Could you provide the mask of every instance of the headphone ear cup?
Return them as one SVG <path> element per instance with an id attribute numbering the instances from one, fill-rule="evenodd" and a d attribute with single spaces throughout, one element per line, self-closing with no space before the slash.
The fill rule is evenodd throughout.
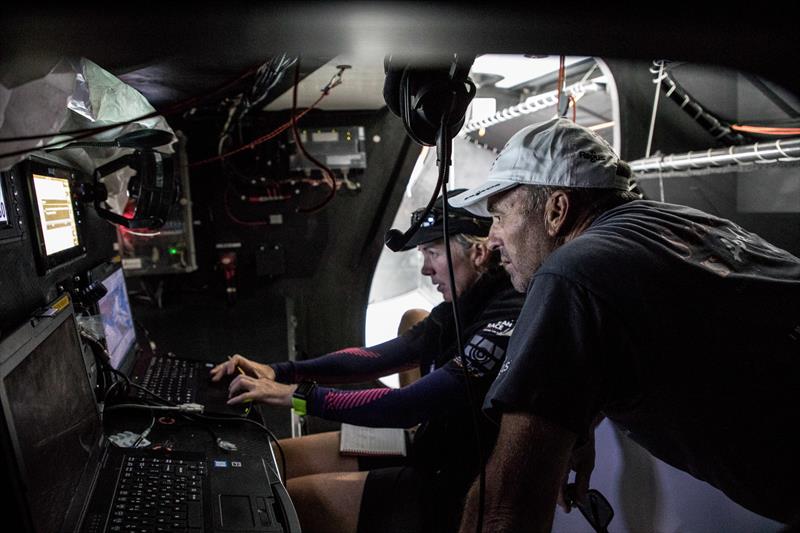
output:
<path id="1" fill-rule="evenodd" d="M 435 67 L 412 69 L 407 61 L 400 61 L 387 55 L 384 59 L 384 70 L 386 75 L 383 93 L 386 104 L 393 113 L 402 119 L 407 133 L 418 144 L 435 147 L 442 118 L 445 113 L 449 114 L 448 124 L 451 137 L 455 136 L 463 125 L 467 108 L 476 93 L 476 87 L 467 75 L 473 59 L 466 61 L 462 59 L 450 64 L 449 70 L 442 65 Z"/>
<path id="2" fill-rule="evenodd" d="M 454 80 L 450 82 L 452 89 L 451 93 L 454 99 L 452 107 L 450 124 L 452 132 L 454 136 L 462 128 L 465 121 L 465 115 L 468 107 L 477 92 L 477 88 L 470 78 L 466 78 L 462 80 Z"/>
<path id="3" fill-rule="evenodd" d="M 387 55 L 384 60 L 385 82 L 384 81 L 383 94 L 384 100 L 392 113 L 401 118 L 403 117 L 401 106 L 402 99 L 400 94 L 401 86 L 401 81 L 406 69 L 404 64 L 396 60 L 393 62 L 391 56 Z"/>
<path id="4" fill-rule="evenodd" d="M 408 135 L 416 142 L 421 145 L 436 146 L 436 136 L 438 129 L 438 124 L 432 125 L 426 116 L 423 98 L 418 97 L 421 89 L 417 86 L 420 79 L 420 73 L 405 69 L 400 85 L 400 99 L 401 115 Z"/>

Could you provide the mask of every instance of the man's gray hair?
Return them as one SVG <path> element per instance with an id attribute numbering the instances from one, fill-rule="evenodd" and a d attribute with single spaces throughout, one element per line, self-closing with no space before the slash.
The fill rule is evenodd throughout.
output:
<path id="1" fill-rule="evenodd" d="M 523 213 L 528 217 L 542 212 L 548 199 L 554 192 L 561 191 L 567 193 L 574 208 L 576 208 L 575 214 L 582 213 L 582 218 L 588 217 L 592 219 L 608 210 L 633 200 L 642 199 L 642 194 L 635 190 L 627 191 L 615 189 L 601 189 L 529 185 L 520 185 L 523 191 L 522 206 Z"/>

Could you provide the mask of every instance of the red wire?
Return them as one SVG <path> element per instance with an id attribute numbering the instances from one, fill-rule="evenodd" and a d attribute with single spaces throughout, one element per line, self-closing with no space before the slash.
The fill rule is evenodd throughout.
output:
<path id="1" fill-rule="evenodd" d="M 563 87 L 565 74 L 565 56 L 561 54 L 559 61 L 559 66 L 557 82 L 557 100 L 558 104 L 560 104 Z"/>
<path id="2" fill-rule="evenodd" d="M 319 211 L 324 207 L 332 200 L 336 193 L 336 181 L 331 170 L 326 166 L 308 153 L 303 145 L 298 131 L 296 122 L 297 90 L 299 83 L 300 57 L 298 57 L 295 67 L 295 71 L 293 93 L 293 104 L 291 118 L 292 130 L 298 147 L 304 156 L 315 164 L 322 172 L 324 177 L 330 180 L 330 184 L 331 190 L 328 196 L 319 204 L 310 208 L 298 208 L 297 211 L 304 213 L 313 213 Z M 323 92 L 323 96 L 328 94 L 330 87 L 327 87 Z"/>
<path id="3" fill-rule="evenodd" d="M 252 149 L 262 143 L 272 139 L 293 125 L 291 119 L 274 130 L 262 136 L 257 138 L 250 142 L 226 153 L 203 160 L 191 163 L 188 166 L 192 168 L 227 158 L 247 149 Z M 316 107 L 321 100 L 328 94 L 324 92 L 311 106 L 297 115 L 296 119 L 302 118 L 307 113 Z M 293 114 L 294 117 L 294 109 Z"/>
<path id="4" fill-rule="evenodd" d="M 732 130 L 750 133 L 769 135 L 800 135 L 800 128 L 780 127 L 750 126 L 751 125 L 731 125 Z"/>
<path id="5" fill-rule="evenodd" d="M 243 221 L 234 216 L 230 209 L 229 202 L 229 194 L 230 186 L 225 191 L 223 197 L 223 202 L 225 211 L 228 217 L 234 222 L 240 225 L 247 226 L 259 227 L 261 226 L 270 225 L 270 222 L 265 221 L 257 222 Z"/>

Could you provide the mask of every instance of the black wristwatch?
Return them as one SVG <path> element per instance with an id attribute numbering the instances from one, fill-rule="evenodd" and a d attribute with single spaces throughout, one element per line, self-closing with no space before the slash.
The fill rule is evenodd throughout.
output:
<path id="1" fill-rule="evenodd" d="M 292 408 L 295 413 L 301 416 L 305 416 L 307 413 L 307 400 L 311 395 L 317 383 L 312 382 L 301 382 L 293 394 L 292 401 Z"/>

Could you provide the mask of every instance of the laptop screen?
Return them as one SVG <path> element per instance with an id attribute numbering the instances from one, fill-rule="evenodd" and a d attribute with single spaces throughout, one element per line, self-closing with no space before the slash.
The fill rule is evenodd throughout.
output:
<path id="1" fill-rule="evenodd" d="M 101 317 L 111 364 L 114 369 L 119 369 L 125 360 L 126 356 L 134 346 L 136 338 L 131 308 L 129 302 L 122 268 L 117 268 L 102 281 L 108 292 L 102 297 L 98 303 L 99 312 Z"/>
<path id="2" fill-rule="evenodd" d="M 100 439 L 101 429 L 93 395 L 88 379 L 71 306 L 57 317 L 44 319 L 35 327 L 28 324 L 13 334 L 16 341 L 28 339 L 17 348 L 12 346 L 13 355 L 3 360 L 0 370 L 4 408 L 7 414 L 6 427 L 13 444 L 30 517 L 37 532 L 59 531 L 77 486 L 92 453 Z M 0 352 L 7 356 L 7 348 L 0 345 Z M 61 321 L 57 327 L 52 327 L 52 321 Z"/>

